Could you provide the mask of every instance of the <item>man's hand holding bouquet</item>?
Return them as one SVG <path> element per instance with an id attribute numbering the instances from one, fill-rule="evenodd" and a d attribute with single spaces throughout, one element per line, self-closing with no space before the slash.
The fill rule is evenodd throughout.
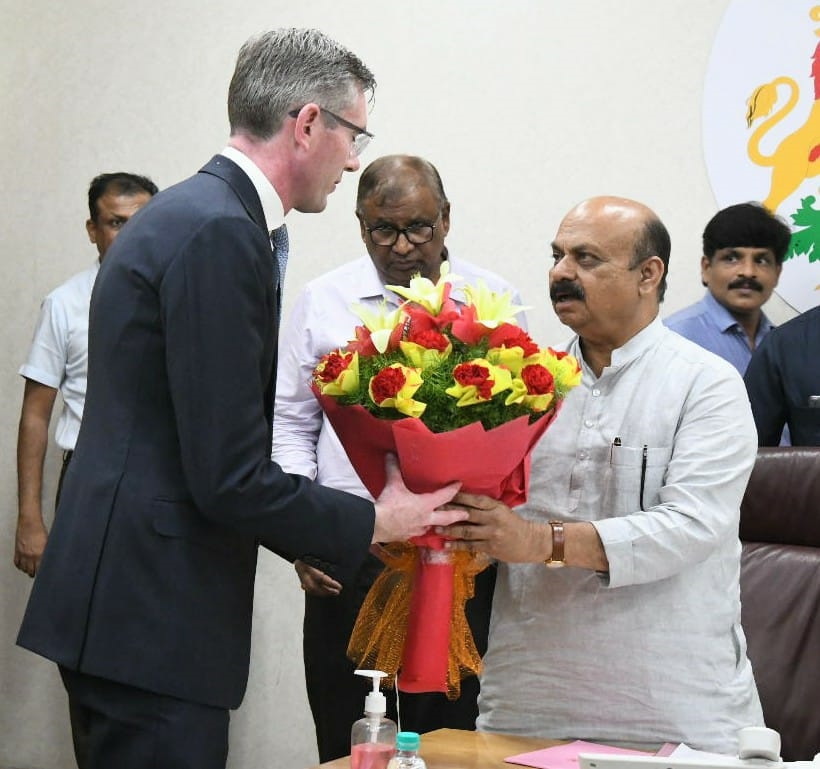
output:
<path id="1" fill-rule="evenodd" d="M 490 496 L 512 507 L 526 501 L 530 451 L 557 414 L 565 394 L 580 381 L 580 369 L 574 357 L 538 346 L 514 320 L 521 308 L 513 305 L 510 295 L 492 292 L 481 283 L 463 288 L 469 301 L 460 308 L 449 296 L 456 277 L 448 274 L 446 262 L 437 283 L 415 276 L 408 287 L 387 286 L 407 300 L 395 311 L 372 312 L 362 307 L 353 308 L 363 322 L 346 348 L 325 354 L 314 370 L 312 387 L 364 485 L 377 498 L 385 485 L 385 454 L 396 454 L 406 486 L 416 493 L 428 492 L 454 481 L 462 482 L 462 491 Z M 444 691 L 453 699 L 459 695 L 461 677 L 479 672 L 481 663 L 464 615 L 464 603 L 472 594 L 474 576 L 490 562 L 484 555 L 444 550 L 443 538 L 429 532 L 408 542 L 385 543 L 377 553 L 388 566 L 372 586 L 358 618 L 347 652 L 360 667 L 380 669 L 397 678 L 397 686 L 404 691 Z"/>

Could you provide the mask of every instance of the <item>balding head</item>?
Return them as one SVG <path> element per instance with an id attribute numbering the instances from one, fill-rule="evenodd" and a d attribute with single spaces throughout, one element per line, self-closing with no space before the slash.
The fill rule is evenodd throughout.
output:
<path id="1" fill-rule="evenodd" d="M 604 217 L 613 222 L 625 226 L 641 226 L 642 222 L 656 215 L 648 207 L 641 203 L 630 199 L 616 196 L 596 196 L 587 199 L 578 204 L 566 215 L 565 219 L 577 216 L 586 218 L 593 217 Z"/>
<path id="2" fill-rule="evenodd" d="M 394 205 L 421 187 L 429 189 L 435 196 L 441 208 L 448 203 L 441 178 L 435 166 L 427 160 L 417 156 L 396 154 L 381 157 L 371 162 L 362 173 L 359 182 L 357 198 L 357 213 L 361 213 L 363 201 L 369 201 L 378 206 Z"/>
<path id="3" fill-rule="evenodd" d="M 444 242 L 450 226 L 450 208 L 439 173 L 430 162 L 422 158 L 408 155 L 388 155 L 375 160 L 361 174 L 358 191 L 356 213 L 360 223 L 361 236 L 383 283 L 387 285 L 407 285 L 415 273 L 434 281 L 439 280 L 441 263 L 447 257 Z"/>
<path id="4" fill-rule="evenodd" d="M 552 245 L 554 265 L 550 272 L 550 295 L 558 317 L 579 334 L 589 350 L 594 346 L 600 353 L 599 363 L 606 363 L 610 352 L 624 344 L 648 325 L 657 315 L 669 253 L 669 238 L 666 229 L 651 209 L 633 200 L 611 196 L 602 196 L 586 200 L 573 208 L 563 219 Z"/>
<path id="5" fill-rule="evenodd" d="M 630 239 L 632 256 L 629 267 L 634 268 L 651 256 L 658 256 L 664 264 L 664 275 L 658 286 L 658 301 L 662 302 L 666 291 L 671 245 L 669 233 L 655 212 L 643 203 L 627 198 L 615 196 L 596 196 L 583 201 L 573 208 L 565 217 L 561 224 L 573 218 L 598 221 L 610 227 L 622 237 Z"/>

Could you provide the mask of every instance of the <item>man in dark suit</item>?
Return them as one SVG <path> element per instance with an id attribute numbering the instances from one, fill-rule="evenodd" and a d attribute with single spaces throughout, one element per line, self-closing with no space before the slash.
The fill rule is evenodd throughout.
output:
<path id="1" fill-rule="evenodd" d="M 387 486 L 375 503 L 288 475 L 269 459 L 281 278 L 286 248 L 280 227 L 288 211 L 320 212 L 344 172 L 359 169 L 358 154 L 367 140 L 365 97 L 375 86 L 372 74 L 356 56 L 315 30 L 277 30 L 248 41 L 240 51 L 229 94 L 230 146 L 191 178 L 156 196 L 122 231 L 102 266 L 91 300 L 88 394 L 83 423 L 51 534 L 18 638 L 19 644 L 58 663 L 68 693 L 77 760 L 82 769 L 207 768 L 225 767 L 229 709 L 239 706 L 247 683 L 254 575 L 259 541 L 290 560 L 298 558 L 344 582 L 354 573 L 373 541 L 401 540 L 460 515 L 435 511 L 457 491 L 454 484 L 433 494 L 412 495 L 391 462 Z"/>

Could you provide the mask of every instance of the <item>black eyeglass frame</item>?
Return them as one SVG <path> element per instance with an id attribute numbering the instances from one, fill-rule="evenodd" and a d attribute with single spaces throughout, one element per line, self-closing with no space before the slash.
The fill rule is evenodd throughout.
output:
<path id="1" fill-rule="evenodd" d="M 404 235 L 405 239 L 410 243 L 414 245 L 423 245 L 433 240 L 438 223 L 416 223 L 404 228 L 397 228 L 390 225 L 379 225 L 372 227 L 365 226 L 365 229 L 374 245 L 381 247 L 391 247 L 395 245 L 398 240 L 400 235 Z M 373 235 L 373 230 L 384 231 L 391 230 L 394 234 L 393 239 L 389 242 L 379 243 L 374 240 Z M 410 234 L 414 228 L 422 227 L 430 229 L 430 237 L 423 240 L 414 239 Z"/>
<path id="2" fill-rule="evenodd" d="M 352 154 L 359 156 L 364 150 L 372 139 L 375 138 L 373 134 L 345 119 L 328 109 L 319 105 L 320 110 L 328 115 L 341 125 L 353 131 L 354 135 L 352 149 Z M 304 105 L 303 106 L 292 110 L 287 113 L 289 117 L 296 118 Z"/>

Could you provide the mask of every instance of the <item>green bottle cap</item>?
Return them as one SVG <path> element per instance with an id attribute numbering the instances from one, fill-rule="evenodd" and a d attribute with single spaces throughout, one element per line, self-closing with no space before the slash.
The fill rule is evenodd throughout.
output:
<path id="1" fill-rule="evenodd" d="M 419 733 L 413 732 L 403 731 L 398 733 L 396 742 L 398 750 L 407 751 L 419 750 L 420 740 Z"/>

